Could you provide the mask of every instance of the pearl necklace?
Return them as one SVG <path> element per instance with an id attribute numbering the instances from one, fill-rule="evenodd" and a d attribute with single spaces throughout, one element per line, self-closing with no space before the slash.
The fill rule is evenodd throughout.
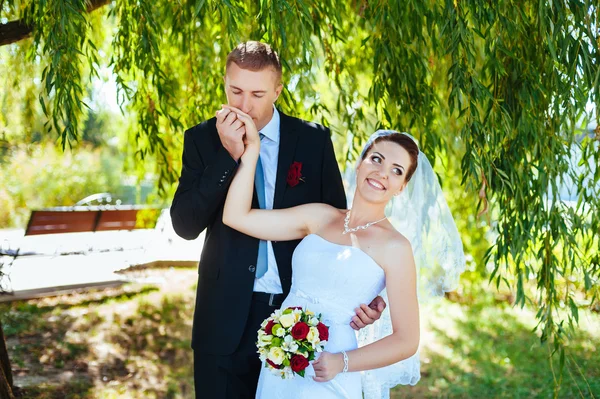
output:
<path id="1" fill-rule="evenodd" d="M 358 226 L 354 228 L 349 228 L 350 215 L 351 211 L 350 209 L 346 214 L 345 220 L 344 223 L 344 231 L 341 233 L 344 235 L 348 233 L 356 232 L 356 231 L 360 230 L 364 230 L 373 225 L 387 219 L 386 217 L 376 221 L 368 223 L 364 225 Z"/>

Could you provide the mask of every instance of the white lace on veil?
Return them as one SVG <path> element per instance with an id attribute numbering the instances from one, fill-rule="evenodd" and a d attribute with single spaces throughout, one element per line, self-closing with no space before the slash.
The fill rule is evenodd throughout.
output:
<path id="1" fill-rule="evenodd" d="M 417 169 L 401 194 L 393 199 L 386 209 L 386 215 L 397 230 L 405 236 L 411 243 L 418 275 L 418 295 L 420 304 L 433 298 L 443 296 L 445 292 L 454 290 L 457 286 L 460 275 L 465 270 L 465 259 L 461 239 L 437 178 L 426 156 L 419 150 Z M 363 386 L 364 398 L 389 398 L 389 389 L 397 385 L 414 385 L 420 380 L 420 361 L 418 352 L 411 357 L 395 364 L 381 368 L 363 372 Z M 360 330 L 358 334 L 358 342 L 361 347 L 381 339 L 393 333 L 389 308 L 385 309 L 380 319 L 372 325 Z M 351 206 L 356 184 L 356 176 L 355 167 L 347 167 L 345 177 L 348 188 L 348 201 Z M 386 130 L 378 130 L 369 139 L 363 149 L 363 154 L 377 138 L 400 132 Z M 387 294 L 385 290 L 380 294 L 389 305 Z M 418 145 L 418 141 L 406 133 L 401 133 L 411 138 Z"/>

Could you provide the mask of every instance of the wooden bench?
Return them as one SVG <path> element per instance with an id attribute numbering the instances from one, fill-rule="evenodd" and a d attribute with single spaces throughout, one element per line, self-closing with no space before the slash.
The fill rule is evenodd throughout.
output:
<path id="1" fill-rule="evenodd" d="M 138 213 L 143 210 L 159 210 L 155 207 L 130 205 L 122 205 L 119 199 L 113 205 L 114 196 L 110 193 L 97 193 L 84 198 L 71 207 L 56 207 L 32 211 L 24 236 L 78 232 L 94 232 L 116 230 L 133 230 L 137 228 L 149 228 L 147 221 L 147 217 L 139 218 Z M 150 217 L 155 223 L 157 217 Z"/>
<path id="2" fill-rule="evenodd" d="M 92 232 L 116 230 L 132 230 L 136 228 L 137 224 L 138 211 L 146 208 L 137 206 L 96 206 L 92 207 L 84 206 L 77 206 L 73 207 L 62 207 L 39 210 L 32 211 L 24 236 L 34 235 L 79 232 Z"/>
<path id="3" fill-rule="evenodd" d="M 26 229 L 22 237 L 67 233 L 93 233 L 119 230 L 124 231 L 129 231 L 137 229 L 154 229 L 160 211 L 159 207 L 139 205 L 122 205 L 118 200 L 113 204 L 114 196 L 109 193 L 98 193 L 85 198 L 74 206 L 64 207 L 56 207 L 37 210 L 32 210 Z M 0 256 L 9 256 L 13 257 L 35 255 L 40 254 L 36 251 L 27 250 L 23 251 L 21 245 L 12 246 L 11 242 L 3 242 L 0 248 Z M 90 237 L 91 241 L 86 247 L 92 247 L 94 239 Z"/>

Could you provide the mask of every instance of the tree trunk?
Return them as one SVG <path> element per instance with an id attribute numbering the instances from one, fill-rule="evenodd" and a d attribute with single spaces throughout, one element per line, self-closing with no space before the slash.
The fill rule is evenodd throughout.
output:
<path id="1" fill-rule="evenodd" d="M 12 371 L 8 354 L 4 335 L 1 320 L 0 323 L 0 398 L 14 399 L 13 389 L 13 382 Z"/>
<path id="2" fill-rule="evenodd" d="M 28 24 L 23 20 L 18 20 L 14 21 L 10 21 L 5 24 L 0 24 L 0 46 L 11 44 L 27 38 L 30 36 L 33 30 L 33 26 Z M 88 13 L 111 2 L 108 0 L 91 0 L 87 8 Z"/>

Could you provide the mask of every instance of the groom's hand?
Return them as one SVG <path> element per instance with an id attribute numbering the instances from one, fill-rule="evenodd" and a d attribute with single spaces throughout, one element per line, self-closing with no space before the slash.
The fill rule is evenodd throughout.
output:
<path id="1" fill-rule="evenodd" d="M 382 297 L 378 296 L 368 305 L 363 304 L 358 308 L 355 309 L 356 316 L 353 317 L 350 324 L 353 329 L 358 330 L 367 326 L 373 323 L 380 318 L 382 313 L 386 307 L 386 304 Z"/>
<path id="2" fill-rule="evenodd" d="M 243 138 L 246 132 L 245 129 L 245 125 L 237 117 L 236 113 L 226 108 L 224 108 L 216 112 L 216 125 L 220 140 L 223 146 L 228 152 L 233 159 L 237 162 L 241 157 L 244 151 L 244 147 Z"/>
<path id="3" fill-rule="evenodd" d="M 222 106 L 227 109 L 236 115 L 238 121 L 244 125 L 245 131 L 245 135 L 243 140 L 246 145 L 256 146 L 260 147 L 260 139 L 258 131 L 254 122 L 251 116 L 245 113 L 239 109 L 235 107 L 227 105 Z"/>

